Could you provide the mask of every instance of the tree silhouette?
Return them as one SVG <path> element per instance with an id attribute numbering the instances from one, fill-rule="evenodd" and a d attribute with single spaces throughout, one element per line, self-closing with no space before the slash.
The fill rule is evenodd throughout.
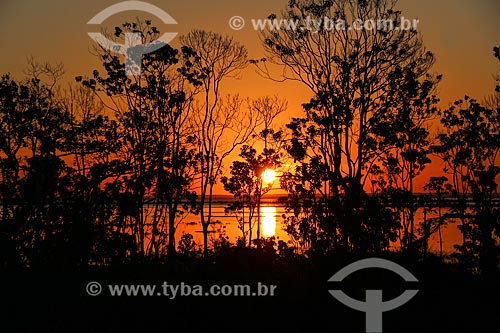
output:
<path id="1" fill-rule="evenodd" d="M 453 216 L 461 222 L 459 228 L 462 234 L 463 240 L 462 244 L 455 246 L 458 251 L 456 255 L 462 264 L 468 269 L 488 274 L 497 270 L 500 256 L 500 248 L 499 244 L 500 234 L 500 210 L 496 207 L 494 202 L 498 198 L 497 179 L 500 169 L 497 164 L 497 158 L 500 151 L 500 109 L 498 103 L 498 84 L 494 94 L 486 102 L 486 107 L 466 95 L 463 100 L 457 100 L 447 109 L 443 111 L 441 122 L 443 129 L 437 138 L 439 143 L 434 149 L 445 162 L 445 171 L 452 176 L 453 194 L 456 202 L 452 209 Z M 499 47 L 493 48 L 495 58 L 500 60 Z"/>
<path id="2" fill-rule="evenodd" d="M 378 183 L 391 197 L 392 205 L 399 215 L 402 226 L 402 232 L 400 236 L 401 248 L 406 251 L 413 250 L 413 244 L 416 239 L 415 215 L 417 208 L 417 204 L 415 196 L 414 180 L 431 161 L 428 156 L 431 152 L 430 147 L 430 133 L 428 129 L 431 120 L 435 119 L 438 111 L 437 106 L 438 99 L 434 94 L 435 87 L 440 77 L 425 76 L 421 81 L 411 68 L 397 68 L 392 74 L 391 81 L 387 88 L 387 102 L 380 106 L 383 110 L 377 118 L 372 118 L 371 122 L 374 134 L 378 137 L 378 149 L 374 150 L 379 153 L 373 165 L 367 170 L 369 175 L 372 168 L 376 171 L 372 179 L 372 184 Z"/>
<path id="3" fill-rule="evenodd" d="M 114 215 L 114 199 L 111 192 L 107 190 L 105 185 L 109 178 L 116 175 L 117 160 L 113 156 L 121 147 L 119 132 L 119 124 L 106 115 L 104 104 L 100 101 L 92 89 L 81 85 L 70 84 L 62 93 L 61 100 L 63 107 L 71 117 L 71 121 L 65 135 L 62 147 L 66 159 L 71 158 L 62 179 L 64 186 L 64 198 L 63 219 L 66 224 L 74 226 L 73 231 L 74 235 L 73 248 L 77 248 L 82 256 L 80 263 L 84 265 L 89 262 L 101 264 L 118 261 L 124 261 L 127 255 L 134 251 L 134 246 L 130 244 L 128 234 L 123 230 L 113 228 L 111 221 Z"/>
<path id="4" fill-rule="evenodd" d="M 500 118 L 498 110 L 488 109 L 480 105 L 477 101 L 466 96 L 463 100 L 458 100 L 448 109 L 444 110 L 441 121 L 444 131 L 438 135 L 439 145 L 434 148 L 445 162 L 446 166 L 444 171 L 450 173 L 452 179 L 453 191 L 456 202 L 453 210 L 461 224 L 459 228 L 463 236 L 463 244 L 458 246 L 460 261 L 470 269 L 478 269 L 485 272 L 496 270 L 498 265 L 498 247 L 496 243 L 499 225 L 499 210 L 493 206 L 493 200 L 498 197 L 496 179 L 500 169 L 496 164 L 497 156 L 500 150 L 499 141 Z M 472 210 L 468 206 L 472 200 Z"/>
<path id="5" fill-rule="evenodd" d="M 63 189 L 61 179 L 65 166 L 62 156 L 64 137 L 70 123 L 70 116 L 63 108 L 57 95 L 57 85 L 63 74 L 63 65 L 40 64 L 30 59 L 26 73 L 28 78 L 19 84 L 7 76 L 3 76 L 1 86 L 2 103 L 0 108 L 1 116 L 0 126 L 2 133 L 0 141 L 1 176 L 2 227 L 6 229 L 5 237 L 9 245 L 15 247 L 19 254 L 13 257 L 24 265 L 33 267 L 65 264 L 71 255 L 64 253 L 69 246 L 67 225 L 63 223 L 61 213 Z"/>
<path id="6" fill-rule="evenodd" d="M 192 67 L 196 75 L 196 79 L 201 88 L 200 105 L 193 123 L 195 132 L 198 138 L 197 145 L 197 154 L 199 162 L 199 174 L 200 192 L 199 209 L 204 241 L 204 254 L 208 255 L 208 230 L 212 221 L 212 208 L 214 187 L 221 175 L 224 160 L 239 146 L 245 143 L 253 132 L 258 120 L 255 114 L 250 110 L 244 114 L 242 108 L 242 100 L 237 96 L 222 98 L 221 93 L 222 82 L 227 78 L 236 77 L 247 65 L 247 51 L 245 47 L 236 42 L 232 38 L 222 36 L 216 33 L 199 30 L 195 30 L 180 38 L 185 50 L 187 49 L 194 53 L 193 61 L 189 63 Z M 208 210 L 205 214 L 205 205 Z"/>
<path id="7" fill-rule="evenodd" d="M 281 166 L 283 157 L 280 152 L 284 145 L 283 131 L 272 128 L 273 123 L 278 115 L 284 112 L 287 107 L 287 101 L 276 96 L 264 96 L 248 102 L 251 112 L 256 115 L 260 121 L 252 137 L 263 143 L 262 153 L 258 155 L 256 149 L 246 145 L 242 147 L 240 155 L 244 161 L 234 161 L 230 168 L 231 177 L 223 176 L 221 180 L 226 190 L 231 193 L 237 200 L 227 206 L 226 213 L 235 214 L 242 232 L 242 244 L 252 245 L 252 236 L 255 214 L 257 214 L 257 222 L 256 240 L 260 242 L 260 204 L 263 195 L 272 189 L 272 184 L 263 184 L 263 172 L 267 169 L 273 170 Z M 248 230 L 245 229 L 245 224 L 248 224 Z M 246 216 L 246 209 L 249 210 Z"/>
<path id="8" fill-rule="evenodd" d="M 133 234 L 139 255 L 153 255 L 157 258 L 166 248 L 170 254 L 176 252 L 175 233 L 179 218 L 194 210 L 195 194 L 191 189 L 191 181 L 194 174 L 195 163 L 194 138 L 190 129 L 189 122 L 193 109 L 193 100 L 196 90 L 190 81 L 192 74 L 189 61 L 194 56 L 188 52 L 180 53 L 167 44 L 156 51 L 143 55 L 140 74 L 127 77 L 125 73 L 126 64 L 108 50 L 102 47 L 97 50 L 106 71 L 104 76 L 95 70 L 91 79 L 82 80 L 83 84 L 95 90 L 113 113 L 119 125 L 121 148 L 116 154 L 120 170 L 108 187 L 115 197 L 118 205 L 116 228 Z M 125 34 L 140 31 L 143 44 L 154 41 L 159 35 L 158 29 L 151 25 L 151 21 L 139 21 L 134 23 L 126 23 L 115 29 L 115 39 L 124 38 Z"/>
<path id="9" fill-rule="evenodd" d="M 424 48 L 420 35 L 415 30 L 389 29 L 328 29 L 322 23 L 319 30 L 308 29 L 305 18 L 323 22 L 325 17 L 352 22 L 356 20 L 384 19 L 397 22 L 401 19 L 401 13 L 395 9 L 395 1 L 357 1 L 351 0 L 318 2 L 305 0 L 291 1 L 280 17 L 289 20 L 303 19 L 298 29 L 263 31 L 264 44 L 268 57 L 267 61 L 254 61 L 265 77 L 273 78 L 268 62 L 282 67 L 282 75 L 274 79 L 299 81 L 312 92 L 312 99 L 304 105 L 305 117 L 294 119 L 288 126 L 294 135 L 288 150 L 293 159 L 301 163 L 295 175 L 288 177 L 288 181 L 294 181 L 301 185 L 308 184 L 307 188 L 298 189 L 295 194 L 303 193 L 305 200 L 317 201 L 316 196 L 320 196 L 319 203 L 313 210 L 295 211 L 300 216 L 301 223 L 310 223 L 315 233 L 325 231 L 330 237 L 320 237 L 336 247 L 352 250 L 359 246 L 358 240 L 363 239 L 363 209 L 360 205 L 364 194 L 364 185 L 377 170 L 373 169 L 380 154 L 393 147 L 393 143 L 381 138 L 377 126 L 380 121 L 392 117 L 397 109 L 404 106 L 406 94 L 414 93 L 420 88 L 408 87 L 407 92 L 400 94 L 390 86 L 402 77 L 403 81 L 398 88 L 404 85 L 428 84 L 421 80 L 434 62 L 433 55 Z M 409 125 L 405 124 L 396 129 L 399 133 L 406 131 Z M 410 117 L 403 117 L 403 111 L 400 115 L 400 121 L 411 121 Z M 269 18 L 277 18 L 274 14 Z"/>
<path id="10" fill-rule="evenodd" d="M 234 161 L 230 168 L 231 177 L 224 176 L 220 179 L 224 185 L 225 190 L 233 194 L 237 201 L 228 205 L 225 212 L 232 212 L 237 214 L 238 220 L 242 234 L 242 240 L 244 245 L 248 242 L 249 247 L 252 243 L 252 232 L 256 214 L 260 214 L 260 203 L 263 195 L 272 190 L 272 183 L 268 184 L 263 184 L 262 173 L 268 168 L 272 168 L 279 167 L 281 155 L 269 147 L 264 153 L 257 155 L 257 150 L 250 146 L 244 145 L 239 156 L 244 160 L 242 161 Z M 260 241 L 260 228 L 257 227 L 256 241 Z M 246 223 L 249 226 L 247 234 L 244 227 Z M 260 223 L 259 217 L 256 222 Z M 244 214 L 248 211 L 247 215 Z"/>

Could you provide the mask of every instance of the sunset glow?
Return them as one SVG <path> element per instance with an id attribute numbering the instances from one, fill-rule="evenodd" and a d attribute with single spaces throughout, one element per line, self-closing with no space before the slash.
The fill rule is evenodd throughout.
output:
<path id="1" fill-rule="evenodd" d="M 500 329 L 500 140 L 500 0 L 293 0 L 217 1 L 105 0 L 68 1 L 0 0 L 0 110 L 0 293 L 7 308 L 2 325 L 20 332 L 115 332 L 135 330 L 235 331 L 324 332 L 488 332 Z"/>

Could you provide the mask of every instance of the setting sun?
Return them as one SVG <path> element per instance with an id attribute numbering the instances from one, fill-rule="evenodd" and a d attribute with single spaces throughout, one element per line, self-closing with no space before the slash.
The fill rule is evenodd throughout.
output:
<path id="1" fill-rule="evenodd" d="M 274 170 L 270 169 L 267 169 L 263 172 L 262 177 L 263 182 L 268 183 L 272 183 L 275 179 L 276 175 Z"/>

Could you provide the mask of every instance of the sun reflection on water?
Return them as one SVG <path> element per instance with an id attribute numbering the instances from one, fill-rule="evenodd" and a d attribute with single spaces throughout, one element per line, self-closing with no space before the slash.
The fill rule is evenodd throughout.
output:
<path id="1" fill-rule="evenodd" d="M 261 207 L 261 222 L 262 236 L 265 237 L 270 237 L 275 236 L 276 232 L 276 207 Z"/>

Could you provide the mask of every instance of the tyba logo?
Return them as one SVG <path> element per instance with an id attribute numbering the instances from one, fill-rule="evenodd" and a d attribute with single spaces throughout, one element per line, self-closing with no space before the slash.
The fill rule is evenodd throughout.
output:
<path id="1" fill-rule="evenodd" d="M 95 41 L 104 48 L 113 52 L 125 55 L 126 75 L 140 75 L 142 68 L 141 64 L 143 55 L 156 51 L 167 44 L 174 39 L 177 34 L 176 32 L 165 33 L 153 42 L 146 44 L 142 44 L 142 34 L 139 32 L 125 33 L 125 44 L 119 44 L 106 38 L 102 33 L 89 32 L 88 35 Z M 109 17 L 120 12 L 136 10 L 146 12 L 154 15 L 161 19 L 164 24 L 177 24 L 177 22 L 167 13 L 155 5 L 140 1 L 125 1 L 113 5 L 101 11 L 86 23 L 94 25 L 100 24 Z"/>
<path id="2" fill-rule="evenodd" d="M 406 290 L 399 296 L 391 300 L 383 302 L 382 290 L 366 290 L 366 297 L 364 302 L 352 298 L 340 290 L 328 290 L 336 299 L 345 305 L 356 310 L 361 311 L 366 313 L 366 332 L 375 333 L 379 333 L 383 332 L 382 327 L 382 316 L 383 312 L 391 311 L 405 304 L 417 294 L 419 290 L 410 289 Z M 396 273 L 408 282 L 418 282 L 415 276 L 403 267 L 393 262 L 384 259 L 376 258 L 368 258 L 353 263 L 345 267 L 332 276 L 328 281 L 331 282 L 341 282 L 349 275 L 360 270 L 368 268 L 379 268 L 388 270 Z"/>

